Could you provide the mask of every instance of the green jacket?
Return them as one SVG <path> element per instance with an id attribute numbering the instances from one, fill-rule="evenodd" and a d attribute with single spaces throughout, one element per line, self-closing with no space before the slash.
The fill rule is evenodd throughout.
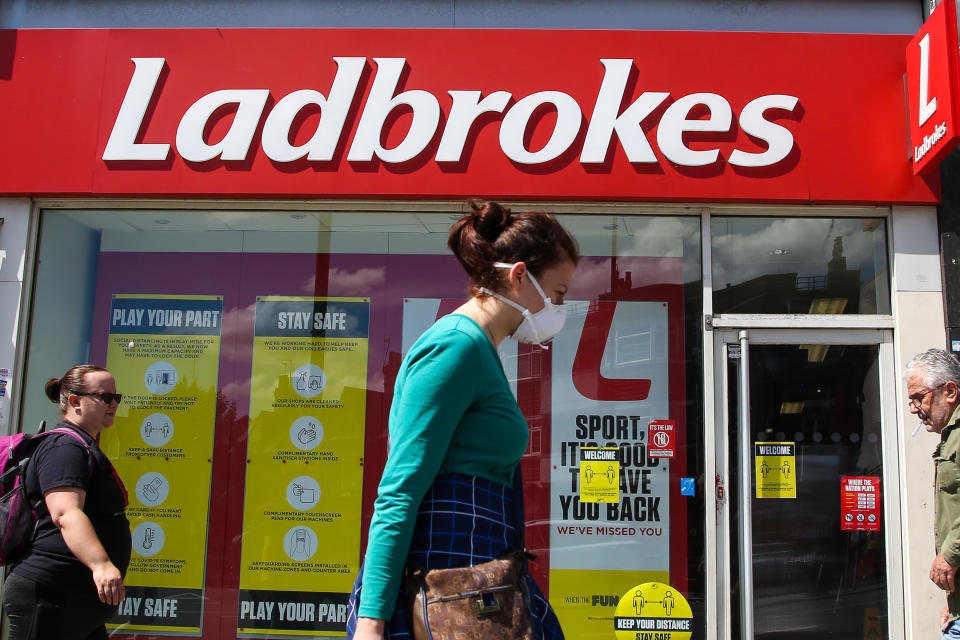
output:
<path id="1" fill-rule="evenodd" d="M 940 433 L 941 441 L 933 455 L 936 467 L 935 522 L 936 549 L 952 567 L 960 567 L 960 406 L 951 417 L 948 426 Z M 960 618 L 960 584 L 957 590 L 946 595 L 951 619 Z"/>

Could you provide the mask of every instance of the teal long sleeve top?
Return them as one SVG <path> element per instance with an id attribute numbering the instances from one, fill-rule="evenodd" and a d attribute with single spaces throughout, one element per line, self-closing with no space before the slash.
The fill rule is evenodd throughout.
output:
<path id="1" fill-rule="evenodd" d="M 503 370 L 497 351 L 480 326 L 468 317 L 454 314 L 442 317 L 418 339 L 407 354 L 398 373 L 389 418 L 389 453 L 379 488 L 369 532 L 359 616 L 384 619 L 392 617 L 420 503 L 438 474 L 457 473 L 478 476 L 512 486 L 514 470 L 527 446 L 528 430 Z"/>

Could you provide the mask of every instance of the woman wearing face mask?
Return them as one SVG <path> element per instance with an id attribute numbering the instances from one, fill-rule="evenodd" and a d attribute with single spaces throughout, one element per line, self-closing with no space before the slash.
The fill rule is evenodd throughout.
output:
<path id="1" fill-rule="evenodd" d="M 366 556 L 350 602 L 346 637 L 358 640 L 412 638 L 402 578 L 405 567 L 431 569 L 470 566 L 498 558 L 517 547 L 514 475 L 528 441 L 528 426 L 514 398 L 496 349 L 508 336 L 525 343 L 543 345 L 561 330 L 566 312 L 563 303 L 579 257 L 576 242 L 550 214 L 537 212 L 515 213 L 497 203 L 473 201 L 470 212 L 451 228 L 448 245 L 471 279 L 471 298 L 451 314 L 439 319 L 409 350 L 398 373 L 389 420 L 390 446 L 370 527 Z M 530 614 L 535 638 L 547 640 L 563 639 L 562 629 L 542 592 L 528 576 Z"/>

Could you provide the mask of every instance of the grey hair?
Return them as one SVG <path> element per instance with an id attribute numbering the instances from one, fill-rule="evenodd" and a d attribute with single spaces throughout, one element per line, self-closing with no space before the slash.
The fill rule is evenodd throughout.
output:
<path id="1" fill-rule="evenodd" d="M 951 352 L 937 348 L 931 348 L 914 356 L 906 366 L 906 372 L 908 376 L 915 371 L 923 373 L 923 385 L 929 389 L 935 389 L 951 381 L 960 386 L 960 362 Z"/>

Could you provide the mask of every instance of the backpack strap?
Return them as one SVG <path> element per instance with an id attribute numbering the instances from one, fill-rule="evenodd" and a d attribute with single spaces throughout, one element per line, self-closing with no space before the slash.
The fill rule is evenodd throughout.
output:
<path id="1" fill-rule="evenodd" d="M 45 422 L 41 422 L 38 432 L 31 438 L 36 440 L 44 436 L 55 434 L 65 434 L 70 436 L 79 442 L 83 447 L 87 454 L 88 464 L 88 481 L 93 477 L 95 466 L 95 461 L 92 449 L 85 439 L 73 429 L 69 427 L 60 427 L 49 430 L 45 430 Z M 31 500 L 31 504 L 37 513 L 44 514 L 48 513 L 45 502 L 41 491 L 41 495 L 35 500 Z M 36 477 L 36 470 L 34 466 L 30 464 L 36 451 L 36 445 L 31 454 L 26 460 L 27 467 L 24 471 L 25 476 L 29 469 L 33 469 L 32 474 Z M 39 481 L 37 478 L 37 484 L 39 487 Z"/>
<path id="2" fill-rule="evenodd" d="M 57 433 L 68 434 L 81 444 L 87 453 L 88 459 L 88 480 L 94 475 L 95 463 L 94 454 L 91 447 L 83 437 L 74 429 L 70 427 L 59 427 L 48 431 L 44 430 L 37 433 L 34 437 Z"/>

